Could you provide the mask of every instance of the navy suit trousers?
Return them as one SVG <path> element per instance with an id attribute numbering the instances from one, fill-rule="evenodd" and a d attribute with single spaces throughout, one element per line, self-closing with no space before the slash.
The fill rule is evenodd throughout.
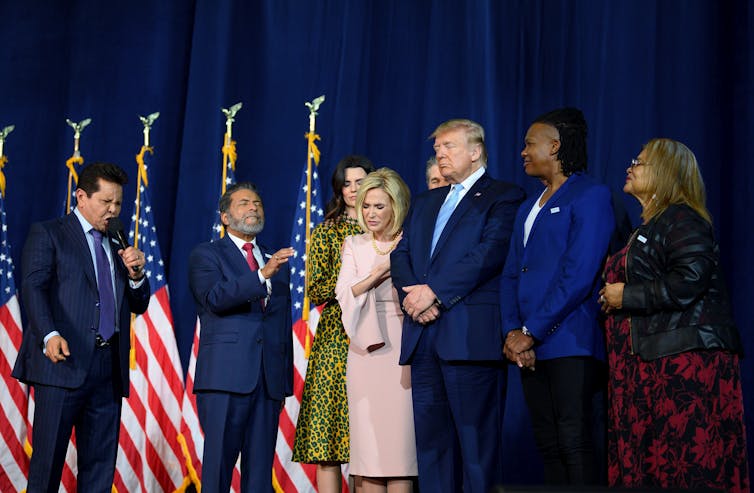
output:
<path id="1" fill-rule="evenodd" d="M 113 380 L 120 380 L 119 375 L 113 375 L 117 357 L 117 344 L 94 350 L 89 371 L 83 385 L 75 390 L 38 384 L 34 386 L 35 405 L 32 452 L 27 493 L 58 492 L 67 448 L 73 427 L 75 426 L 78 470 L 77 481 L 77 490 L 82 492 L 107 493 L 111 491 L 117 454 L 121 409 L 120 385 L 114 385 Z"/>
<path id="2" fill-rule="evenodd" d="M 507 371 L 507 365 L 502 362 L 447 362 L 438 358 L 435 348 L 437 328 L 431 325 L 424 328 L 411 363 L 411 374 L 420 490 L 439 493 L 448 492 L 486 493 L 502 482 L 502 427 Z"/>
<path id="3" fill-rule="evenodd" d="M 241 460 L 241 492 L 273 492 L 272 481 L 272 470 L 278 423 L 282 401 L 270 397 L 267 390 L 264 377 L 260 375 L 259 384 L 251 393 L 243 394 L 218 391 L 203 391 L 197 393 L 197 405 L 199 418 L 205 437 L 202 471 L 202 493 L 224 493 L 230 490 L 233 471 L 240 452 Z"/>

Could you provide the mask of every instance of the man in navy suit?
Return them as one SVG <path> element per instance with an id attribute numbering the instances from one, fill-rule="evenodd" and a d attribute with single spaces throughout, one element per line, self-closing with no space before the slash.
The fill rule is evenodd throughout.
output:
<path id="1" fill-rule="evenodd" d="M 469 120 L 450 120 L 440 125 L 433 133 L 435 152 L 441 173 L 451 185 L 429 191 L 417 197 L 404 224 L 403 238 L 391 256 L 391 274 L 405 312 L 400 363 L 411 365 L 411 371 L 420 490 L 435 492 L 486 492 L 502 481 L 501 435 L 505 394 L 506 366 L 501 355 L 503 345 L 499 307 L 499 278 L 506 256 L 516 210 L 524 198 L 524 192 L 517 186 L 492 179 L 486 172 L 486 152 L 483 127 Z"/>
<path id="2" fill-rule="evenodd" d="M 201 332 L 194 385 L 199 417 L 205 436 L 202 472 L 202 491 L 208 493 L 229 491 L 235 462 L 241 453 L 241 491 L 273 491 L 271 475 L 279 416 L 285 397 L 292 394 L 293 377 L 291 303 L 287 262 L 294 252 L 292 248 L 283 248 L 274 253 L 258 243 L 256 237 L 265 224 L 262 200 L 252 183 L 238 183 L 228 188 L 219 201 L 220 216 L 227 234 L 220 240 L 197 245 L 190 257 L 190 287 L 196 302 L 201 326 Z"/>
<path id="3" fill-rule="evenodd" d="M 80 175 L 76 192 L 77 206 L 73 213 L 58 219 L 32 225 L 22 255 L 22 299 L 28 321 L 24 330 L 21 348 L 12 375 L 36 388 L 32 451 L 27 492 L 58 491 L 69 438 L 75 425 L 78 456 L 78 491 L 110 492 L 113 479 L 117 452 L 122 396 L 128 396 L 129 386 L 130 313 L 144 313 L 149 303 L 150 289 L 143 270 L 144 254 L 134 247 L 109 242 L 106 231 L 109 220 L 118 216 L 122 201 L 122 186 L 128 181 L 125 172 L 114 164 L 96 163 L 85 168 Z"/>

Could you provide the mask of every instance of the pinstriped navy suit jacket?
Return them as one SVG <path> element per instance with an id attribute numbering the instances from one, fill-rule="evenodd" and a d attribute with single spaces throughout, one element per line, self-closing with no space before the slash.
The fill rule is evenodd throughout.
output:
<path id="1" fill-rule="evenodd" d="M 98 290 L 93 262 L 84 232 L 76 215 L 72 213 L 67 216 L 32 225 L 23 250 L 21 294 L 23 306 L 27 317 L 22 343 L 12 375 L 25 383 L 46 385 L 73 389 L 83 385 L 95 347 L 95 339 L 99 322 L 99 307 Z M 115 268 L 115 296 L 119 331 L 127 334 L 130 329 L 130 312 L 140 314 L 147 310 L 151 290 L 147 279 L 136 289 L 130 288 L 126 269 L 112 245 Z M 43 354 L 44 336 L 56 330 L 68 343 L 71 354 L 65 361 L 53 363 Z M 119 355 L 121 391 L 127 398 L 129 389 L 128 355 L 130 347 L 130 337 L 119 337 Z"/>

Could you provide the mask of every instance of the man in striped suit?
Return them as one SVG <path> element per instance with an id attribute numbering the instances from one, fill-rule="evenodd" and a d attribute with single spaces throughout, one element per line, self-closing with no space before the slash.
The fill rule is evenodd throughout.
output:
<path id="1" fill-rule="evenodd" d="M 128 181 L 125 172 L 116 165 L 95 162 L 80 173 L 76 192 L 77 208 L 67 216 L 32 225 L 22 255 L 22 299 L 28 321 L 12 376 L 35 387 L 35 411 L 33 429 L 33 447 L 27 492 L 58 491 L 68 441 L 75 425 L 78 456 L 78 491 L 109 492 L 113 481 L 117 451 L 122 396 L 127 396 L 129 388 L 128 366 L 130 313 L 143 313 L 147 308 L 151 291 L 143 269 L 145 262 L 143 253 L 134 247 L 112 243 L 107 234 L 108 222 L 119 215 L 122 201 L 122 186 Z"/>

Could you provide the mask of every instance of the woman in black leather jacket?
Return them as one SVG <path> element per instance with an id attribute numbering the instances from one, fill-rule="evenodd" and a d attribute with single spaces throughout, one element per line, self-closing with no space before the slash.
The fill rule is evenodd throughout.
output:
<path id="1" fill-rule="evenodd" d="M 608 478 L 611 486 L 699 489 L 720 489 L 738 492 L 749 490 L 739 362 L 741 343 L 732 316 L 719 262 L 719 253 L 705 201 L 704 185 L 693 153 L 682 143 L 666 139 L 654 139 L 647 144 L 628 169 L 624 191 L 636 197 L 642 205 L 643 224 L 637 228 L 626 247 L 608 260 L 605 272 L 606 283 L 598 299 L 607 315 L 606 330 L 609 370 L 608 453 Z"/>

